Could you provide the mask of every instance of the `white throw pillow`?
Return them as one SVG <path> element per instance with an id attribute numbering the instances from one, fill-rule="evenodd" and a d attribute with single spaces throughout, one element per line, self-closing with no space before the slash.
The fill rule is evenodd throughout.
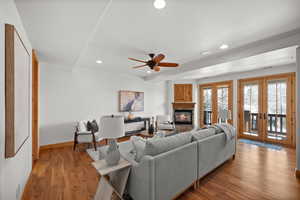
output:
<path id="1" fill-rule="evenodd" d="M 133 148 L 132 152 L 134 156 L 136 161 L 139 162 L 143 156 L 144 154 L 144 152 L 146 141 L 144 138 L 136 136 L 132 136 L 130 139 L 132 143 L 133 147 Z"/>
<path id="2" fill-rule="evenodd" d="M 87 123 L 84 121 L 79 121 L 78 124 L 78 131 L 81 132 L 87 132 Z"/>

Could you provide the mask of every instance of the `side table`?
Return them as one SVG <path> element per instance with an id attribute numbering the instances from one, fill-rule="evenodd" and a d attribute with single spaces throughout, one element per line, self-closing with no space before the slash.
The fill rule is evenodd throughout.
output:
<path id="1" fill-rule="evenodd" d="M 112 166 L 108 166 L 105 160 L 99 160 L 92 163 L 99 173 L 101 175 L 96 194 L 94 198 L 94 200 L 111 200 L 113 196 L 113 193 L 117 195 L 119 199 L 123 200 L 123 194 L 126 186 L 130 171 L 131 167 L 131 163 L 126 160 L 122 158 L 121 158 L 120 162 L 116 165 Z"/>

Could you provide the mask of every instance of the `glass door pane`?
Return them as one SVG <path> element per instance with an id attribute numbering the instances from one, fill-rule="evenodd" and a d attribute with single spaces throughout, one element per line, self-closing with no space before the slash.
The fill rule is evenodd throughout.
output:
<path id="1" fill-rule="evenodd" d="M 206 88 L 204 89 L 203 90 L 203 114 L 202 112 L 203 116 L 203 124 L 206 125 L 211 125 L 212 123 L 212 89 L 210 88 Z"/>
<path id="2" fill-rule="evenodd" d="M 243 134 L 256 137 L 259 136 L 259 84 L 257 83 L 252 83 L 248 84 L 245 84 L 243 88 Z"/>
<path id="3" fill-rule="evenodd" d="M 229 114 L 228 101 L 228 96 L 229 88 L 227 87 L 221 87 L 217 89 L 217 97 L 218 115 L 218 122 L 225 123 L 226 123 L 229 118 L 230 112 Z"/>
<path id="4" fill-rule="evenodd" d="M 277 140 L 287 140 L 287 123 L 286 119 L 287 107 L 287 80 L 272 80 L 267 82 L 267 137 L 268 139 Z"/>

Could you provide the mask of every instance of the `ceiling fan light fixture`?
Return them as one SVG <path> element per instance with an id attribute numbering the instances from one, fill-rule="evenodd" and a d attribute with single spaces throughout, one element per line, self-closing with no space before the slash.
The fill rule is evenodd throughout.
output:
<path id="1" fill-rule="evenodd" d="M 204 55 L 208 55 L 212 53 L 209 51 L 205 51 L 200 54 Z"/>
<path id="2" fill-rule="evenodd" d="M 222 44 L 220 47 L 221 50 L 224 50 L 229 48 L 229 45 L 225 44 Z"/>
<path id="3" fill-rule="evenodd" d="M 161 10 L 159 9 L 163 9 L 166 5 L 166 4 L 165 0 L 155 0 L 153 4 L 155 8 Z"/>
<path id="4" fill-rule="evenodd" d="M 154 71 L 159 72 L 160 71 L 160 67 L 159 66 L 155 66 L 153 69 Z"/>

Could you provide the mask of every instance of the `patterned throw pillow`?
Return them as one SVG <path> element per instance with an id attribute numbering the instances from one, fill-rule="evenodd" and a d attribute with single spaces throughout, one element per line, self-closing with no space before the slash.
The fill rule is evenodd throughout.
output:
<path id="1" fill-rule="evenodd" d="M 96 121 L 97 120 L 92 120 L 94 121 L 88 121 L 87 124 L 87 130 L 90 131 L 95 132 L 93 133 L 98 132 L 99 129 L 98 124 Z"/>
<path id="2" fill-rule="evenodd" d="M 93 120 L 91 123 L 93 133 L 94 132 L 98 132 L 99 130 L 98 124 L 96 120 Z"/>

